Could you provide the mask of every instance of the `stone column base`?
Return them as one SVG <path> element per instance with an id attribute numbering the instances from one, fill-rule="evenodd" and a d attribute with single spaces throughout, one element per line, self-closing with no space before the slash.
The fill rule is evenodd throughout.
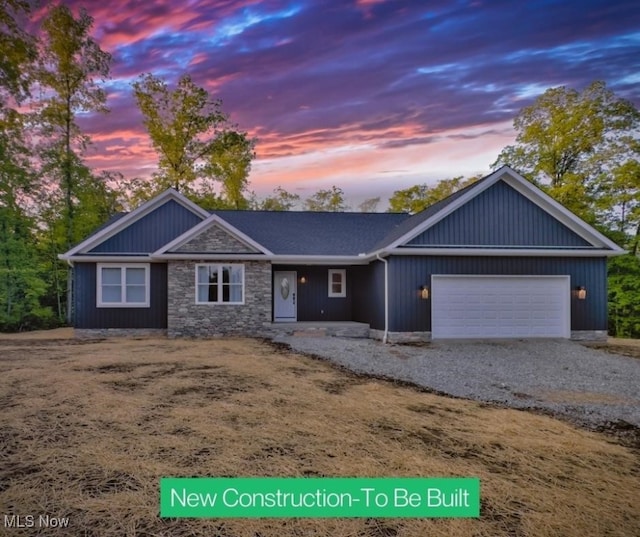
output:
<path id="1" fill-rule="evenodd" d="M 605 330 L 578 330 L 576 331 L 571 331 L 571 335 L 570 339 L 578 341 L 607 341 L 608 336 L 608 332 Z"/>

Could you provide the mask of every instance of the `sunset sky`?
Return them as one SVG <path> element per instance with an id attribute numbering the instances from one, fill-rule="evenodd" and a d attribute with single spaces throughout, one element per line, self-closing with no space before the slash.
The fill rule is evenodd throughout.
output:
<path id="1" fill-rule="evenodd" d="M 603 80 L 618 94 L 640 105 L 640 10 L 637 1 L 541 0 L 536 1 L 352 0 L 293 1 L 211 0 L 109 0 L 105 2 L 66 0 L 73 10 L 84 5 L 95 20 L 93 34 L 103 49 L 113 54 L 112 77 L 107 83 L 109 115 L 83 118 L 82 125 L 95 141 L 88 158 L 91 167 L 144 177 L 152 174 L 157 160 L 132 97 L 131 84 L 142 73 L 150 72 L 172 83 L 184 72 L 219 99 L 232 120 L 258 139 L 256 159 L 250 177 L 252 190 L 262 197 L 279 185 L 304 197 L 334 184 L 343 188 L 354 207 L 365 198 L 381 196 L 385 201 L 394 190 L 447 177 L 488 172 L 500 149 L 515 140 L 511 124 L 516 112 L 549 87 L 563 85 L 581 89 L 594 80 Z"/>

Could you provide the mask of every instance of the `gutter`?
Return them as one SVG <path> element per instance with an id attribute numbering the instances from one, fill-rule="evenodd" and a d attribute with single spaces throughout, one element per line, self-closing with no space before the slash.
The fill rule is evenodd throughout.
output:
<path id="1" fill-rule="evenodd" d="M 376 253 L 376 258 L 384 264 L 384 314 L 385 318 L 384 325 L 384 332 L 382 341 L 385 345 L 388 341 L 389 314 L 388 295 L 388 261 L 381 257 L 379 253 Z"/>

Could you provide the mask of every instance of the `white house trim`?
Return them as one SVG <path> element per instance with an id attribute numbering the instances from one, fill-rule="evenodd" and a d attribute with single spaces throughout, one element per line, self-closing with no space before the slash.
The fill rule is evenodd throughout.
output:
<path id="1" fill-rule="evenodd" d="M 473 186 L 466 192 L 429 218 L 389 244 L 381 250 L 389 251 L 408 242 L 436 224 L 499 181 L 503 180 L 531 201 L 597 248 L 607 248 L 617 253 L 612 255 L 624 253 L 622 249 L 591 226 L 573 214 L 568 210 L 508 166 L 503 166 L 476 186 Z"/>
<path id="2" fill-rule="evenodd" d="M 234 260 L 243 261 L 253 260 L 258 261 L 263 261 L 273 259 L 269 256 L 265 256 L 264 254 L 248 253 L 218 254 L 214 253 L 169 253 L 157 255 L 152 253 L 151 259 L 160 261 L 175 260 L 190 260 L 223 261 L 230 261 Z"/>
<path id="3" fill-rule="evenodd" d="M 83 253 L 92 249 L 112 237 L 138 220 L 149 214 L 167 202 L 173 200 L 203 219 L 209 217 L 209 213 L 171 187 L 156 197 L 146 202 L 137 208 L 85 240 L 64 254 L 58 255 L 59 259 L 66 260 L 73 257 L 79 253 Z"/>
<path id="4" fill-rule="evenodd" d="M 149 263 L 98 263 L 96 266 L 96 308 L 150 308 L 150 267 Z M 127 285 L 126 282 L 126 269 L 130 268 L 135 269 L 144 269 L 144 290 L 145 294 L 144 301 L 140 302 L 127 302 L 125 297 Z M 102 270 L 108 268 L 120 269 L 120 285 L 121 299 L 125 299 L 118 302 L 105 302 L 103 299 L 103 293 Z"/>
<path id="5" fill-rule="evenodd" d="M 259 251 L 264 255 L 273 255 L 272 252 L 216 214 L 212 214 L 206 219 L 162 247 L 152 254 L 153 257 L 162 256 L 179 248 L 213 225 L 217 225 L 237 240 L 251 248 Z M 192 258 L 198 254 L 190 254 Z M 245 254 L 237 254 L 241 256 Z"/>
<path id="6" fill-rule="evenodd" d="M 379 253 L 383 255 L 417 255 L 450 256 L 489 256 L 520 257 L 524 256 L 547 257 L 608 257 L 620 255 L 627 252 L 619 248 L 614 251 L 606 249 L 566 249 L 562 248 L 552 249 L 528 248 L 495 248 L 477 247 L 473 248 L 465 247 L 437 247 L 431 248 L 412 247 L 404 248 L 386 249 Z"/>
<path id="7" fill-rule="evenodd" d="M 74 255 L 71 259 L 61 258 L 74 263 L 80 262 L 101 263 L 127 263 L 150 262 L 151 260 L 149 255 L 84 255 Z"/>

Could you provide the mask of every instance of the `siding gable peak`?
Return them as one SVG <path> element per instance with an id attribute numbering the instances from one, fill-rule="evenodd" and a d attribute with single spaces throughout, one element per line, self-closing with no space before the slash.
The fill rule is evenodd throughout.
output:
<path id="1" fill-rule="evenodd" d="M 508 166 L 503 166 L 495 172 L 467 188 L 464 192 L 453 194 L 451 203 L 443 200 L 441 208 L 434 212 L 427 208 L 424 213 L 428 218 L 421 218 L 421 212 L 414 216 L 417 224 L 401 236 L 395 238 L 381 250 L 385 253 L 390 253 L 407 245 L 415 245 L 414 240 L 426 240 L 430 237 L 426 232 L 451 215 L 493 187 L 500 182 L 505 184 L 497 187 L 498 189 L 506 185 L 512 190 L 524 197 L 526 201 L 535 206 L 539 209 L 538 216 L 553 219 L 566 229 L 564 240 L 574 241 L 582 240 L 582 248 L 608 251 L 615 255 L 625 251 L 598 231 L 563 206 Z M 538 250 L 545 250 L 544 246 L 553 247 L 552 243 L 539 247 L 540 237 L 534 243 Z M 445 246 L 458 246 L 454 241 Z M 527 224 L 515 220 L 520 227 Z M 459 247 L 476 245 L 464 244 Z M 579 245 L 575 243 L 574 248 Z"/>
<path id="2" fill-rule="evenodd" d="M 175 206 L 182 209 L 189 214 L 191 224 L 184 224 L 193 227 L 194 223 L 205 219 L 210 215 L 206 211 L 174 189 L 170 188 L 96 232 L 65 253 L 58 257 L 63 260 L 72 260 L 74 256 L 83 254 L 88 252 L 100 250 L 100 246 L 147 217 L 152 216 L 156 211 L 165 209 L 169 206 Z M 180 230 L 174 230 L 170 229 L 171 224 L 167 223 L 167 235 L 175 235 L 176 231 L 180 234 Z M 137 253 L 149 253 L 157 248 L 157 244 L 147 252 L 134 252 Z M 169 239 L 164 238 L 164 242 Z"/>

